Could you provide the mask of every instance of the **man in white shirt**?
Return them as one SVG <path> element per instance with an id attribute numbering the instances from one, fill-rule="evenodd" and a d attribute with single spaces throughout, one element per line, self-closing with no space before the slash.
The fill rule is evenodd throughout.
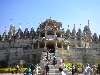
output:
<path id="1" fill-rule="evenodd" d="M 89 65 L 88 63 L 85 69 L 85 73 L 83 74 L 88 75 L 92 75 L 92 70 L 90 66 Z"/>
<path id="2" fill-rule="evenodd" d="M 61 75 L 66 75 L 61 67 L 59 68 L 60 74 Z"/>

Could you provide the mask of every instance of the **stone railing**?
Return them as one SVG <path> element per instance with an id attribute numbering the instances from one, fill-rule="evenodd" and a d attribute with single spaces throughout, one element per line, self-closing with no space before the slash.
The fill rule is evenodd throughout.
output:
<path id="1" fill-rule="evenodd" d="M 64 32 L 64 29 L 56 29 L 60 32 Z"/>
<path id="2" fill-rule="evenodd" d="M 43 37 L 39 37 L 38 40 L 38 41 L 42 41 L 43 39 Z"/>
<path id="3" fill-rule="evenodd" d="M 36 43 L 38 40 L 39 39 L 33 39 L 33 43 Z"/>
<path id="4" fill-rule="evenodd" d="M 49 26 L 45 26 L 45 30 L 53 30 L 53 28 Z"/>
<path id="5" fill-rule="evenodd" d="M 46 38 L 51 39 L 52 37 L 52 39 L 56 37 L 55 35 L 47 35 Z"/>
<path id="6" fill-rule="evenodd" d="M 39 41 L 40 43 L 43 39 L 47 39 L 44 37 L 40 37 L 37 39 L 33 39 L 33 43 L 35 43 Z"/>
<path id="7" fill-rule="evenodd" d="M 61 42 L 65 41 L 64 40 L 64 38 L 58 37 L 56 38 Z"/>
<path id="8" fill-rule="evenodd" d="M 39 29 L 36 31 L 40 32 L 44 31 L 44 29 Z"/>

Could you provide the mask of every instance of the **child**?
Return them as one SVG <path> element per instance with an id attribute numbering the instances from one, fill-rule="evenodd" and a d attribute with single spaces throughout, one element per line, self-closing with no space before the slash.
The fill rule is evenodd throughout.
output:
<path id="1" fill-rule="evenodd" d="M 42 75 L 45 75 L 46 72 L 45 68 L 42 73 Z"/>
<path id="2" fill-rule="evenodd" d="M 29 75 L 30 72 L 31 74 L 31 69 L 29 68 L 26 73 L 26 74 L 23 75 Z"/>

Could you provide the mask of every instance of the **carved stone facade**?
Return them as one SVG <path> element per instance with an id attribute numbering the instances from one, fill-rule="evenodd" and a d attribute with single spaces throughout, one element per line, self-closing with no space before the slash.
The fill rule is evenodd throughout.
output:
<path id="1" fill-rule="evenodd" d="M 6 30 L 5 31 L 2 36 L 0 34 L 0 60 L 7 60 L 9 64 L 15 63 L 20 64 L 20 60 L 24 60 L 25 61 L 24 64 L 31 63 L 29 64 L 34 63 L 34 64 L 39 63 L 41 57 L 41 53 L 45 50 L 49 49 L 53 50 L 50 52 L 59 52 L 62 56 L 62 57 L 65 61 L 72 62 L 72 63 L 75 62 L 75 63 L 80 62 L 85 63 L 90 62 L 88 63 L 93 63 L 98 60 L 100 59 L 100 34 L 98 38 L 96 33 L 92 34 L 90 30 L 89 26 L 85 26 L 83 31 L 80 29 L 79 28 L 77 33 L 75 29 L 75 25 L 74 23 L 74 27 L 71 33 L 71 30 L 70 32 L 69 25 L 67 31 L 64 31 L 64 28 L 62 28 L 62 23 L 54 20 L 50 18 L 51 19 L 46 19 L 46 21 L 40 23 L 38 29 L 37 27 L 37 31 L 34 31 L 34 28 L 32 27 L 30 32 L 27 27 L 23 33 L 20 27 L 17 32 L 16 27 L 11 24 L 10 31 L 9 29 L 8 36 Z M 20 25 L 21 27 L 21 24 Z"/>

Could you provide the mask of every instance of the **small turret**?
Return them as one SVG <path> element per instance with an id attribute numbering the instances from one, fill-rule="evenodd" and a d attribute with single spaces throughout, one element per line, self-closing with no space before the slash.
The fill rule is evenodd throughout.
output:
<path id="1" fill-rule="evenodd" d="M 28 27 L 28 22 L 27 24 L 27 29 Z"/>
<path id="2" fill-rule="evenodd" d="M 72 31 L 72 38 L 75 39 L 76 38 L 76 34 L 75 25 L 74 23 L 74 27 Z"/>

